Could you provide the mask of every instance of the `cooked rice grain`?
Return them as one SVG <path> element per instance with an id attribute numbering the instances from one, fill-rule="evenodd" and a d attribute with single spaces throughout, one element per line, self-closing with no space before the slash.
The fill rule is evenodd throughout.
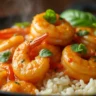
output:
<path id="1" fill-rule="evenodd" d="M 36 90 L 36 94 L 39 95 L 37 94 L 46 95 L 51 95 L 49 94 L 54 95 L 73 95 L 80 94 L 78 95 L 84 94 L 82 95 L 96 94 L 96 80 L 91 78 L 88 84 L 85 84 L 83 80 L 79 80 L 78 82 L 78 80 L 74 80 L 70 79 L 66 74 L 65 76 L 63 72 L 58 73 L 60 72 L 54 73 L 56 72 L 50 72 L 46 74 L 46 78 L 44 80 L 42 85 L 42 83 L 38 84 L 39 88 L 38 86 L 39 90 Z"/>

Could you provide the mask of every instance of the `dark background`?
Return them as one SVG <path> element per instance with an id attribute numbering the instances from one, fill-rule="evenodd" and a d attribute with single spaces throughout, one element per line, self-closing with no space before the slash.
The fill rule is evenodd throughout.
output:
<path id="1" fill-rule="evenodd" d="M 32 21 L 32 17 L 36 14 L 42 12 L 43 12 L 47 9 L 50 8 L 54 10 L 58 13 L 60 13 L 65 10 L 68 9 L 77 9 L 90 12 L 94 14 L 95 16 L 96 14 L 96 0 L 0 0 L 0 29 L 8 27 L 10 27 L 16 22 L 28 21 L 30 22 Z"/>

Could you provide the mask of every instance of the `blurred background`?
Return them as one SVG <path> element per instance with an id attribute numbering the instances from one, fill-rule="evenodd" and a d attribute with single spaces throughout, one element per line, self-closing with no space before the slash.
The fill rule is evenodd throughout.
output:
<path id="1" fill-rule="evenodd" d="M 62 12 L 67 9 L 77 9 L 93 13 L 95 16 L 96 14 L 96 0 L 0 0 L 0 29 L 7 28 L 7 27 L 11 27 L 14 23 L 19 22 L 27 21 L 31 22 L 32 21 L 32 17 L 36 14 L 42 12 L 43 12 L 47 9 L 50 8 L 54 10 L 58 13 L 60 14 Z"/>

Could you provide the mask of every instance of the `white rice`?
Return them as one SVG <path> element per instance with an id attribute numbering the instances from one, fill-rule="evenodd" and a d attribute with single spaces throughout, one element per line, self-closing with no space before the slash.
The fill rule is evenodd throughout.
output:
<path id="1" fill-rule="evenodd" d="M 47 73 L 45 78 L 43 82 L 43 83 L 38 84 L 38 86 L 39 90 L 36 90 L 36 94 L 38 95 L 42 94 L 40 95 L 89 95 L 96 94 L 96 80 L 91 78 L 88 84 L 85 84 L 83 80 L 79 80 L 78 82 L 78 80 L 74 80 L 70 79 L 66 74 L 65 76 L 63 72 L 56 72 L 58 73 L 52 72 L 48 72 L 50 73 Z"/>

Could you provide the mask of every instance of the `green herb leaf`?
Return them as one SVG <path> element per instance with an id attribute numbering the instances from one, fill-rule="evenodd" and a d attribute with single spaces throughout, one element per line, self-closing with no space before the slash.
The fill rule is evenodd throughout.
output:
<path id="1" fill-rule="evenodd" d="M 62 13 L 61 12 L 61 16 L 60 14 L 61 18 L 63 18 L 67 20 L 71 25 L 76 26 L 85 26 L 89 27 L 87 26 L 92 27 L 96 27 L 95 24 L 96 26 L 96 17 L 90 13 L 77 10 L 73 10 L 69 9 L 71 10 L 67 10 Z"/>
<path id="2" fill-rule="evenodd" d="M 21 63 L 24 63 L 25 62 L 24 58 L 22 61 L 21 59 Z"/>
<path id="3" fill-rule="evenodd" d="M 48 57 L 53 55 L 53 53 L 47 49 L 43 49 L 39 52 L 39 56 L 44 57 Z"/>
<path id="4" fill-rule="evenodd" d="M 63 18 L 59 17 L 60 20 L 63 20 Z"/>
<path id="5" fill-rule="evenodd" d="M 53 9 L 50 9 L 46 10 L 44 17 L 44 19 L 45 19 L 50 23 L 54 24 L 56 21 L 56 15 L 55 11 L 51 10 Z"/>
<path id="6" fill-rule="evenodd" d="M 9 60 L 11 53 L 10 51 L 6 51 L 1 53 L 0 54 L 0 62 L 7 62 Z"/>
<path id="7" fill-rule="evenodd" d="M 94 25 L 92 26 L 96 27 L 96 22 L 92 24 Z"/>
<path id="8" fill-rule="evenodd" d="M 87 53 L 87 49 L 85 45 L 83 44 L 73 44 L 72 46 L 71 44 L 71 49 L 75 52 L 82 53 L 86 54 Z"/>
<path id="9" fill-rule="evenodd" d="M 20 83 L 15 81 L 16 84 L 20 85 Z"/>
<path id="10" fill-rule="evenodd" d="M 29 22 L 21 22 L 19 23 L 15 23 L 15 25 L 13 25 L 21 28 L 25 28 L 31 25 L 30 24 Z"/>
<path id="11" fill-rule="evenodd" d="M 84 36 L 89 34 L 90 33 L 86 30 L 79 30 L 77 33 L 78 36 Z"/>

